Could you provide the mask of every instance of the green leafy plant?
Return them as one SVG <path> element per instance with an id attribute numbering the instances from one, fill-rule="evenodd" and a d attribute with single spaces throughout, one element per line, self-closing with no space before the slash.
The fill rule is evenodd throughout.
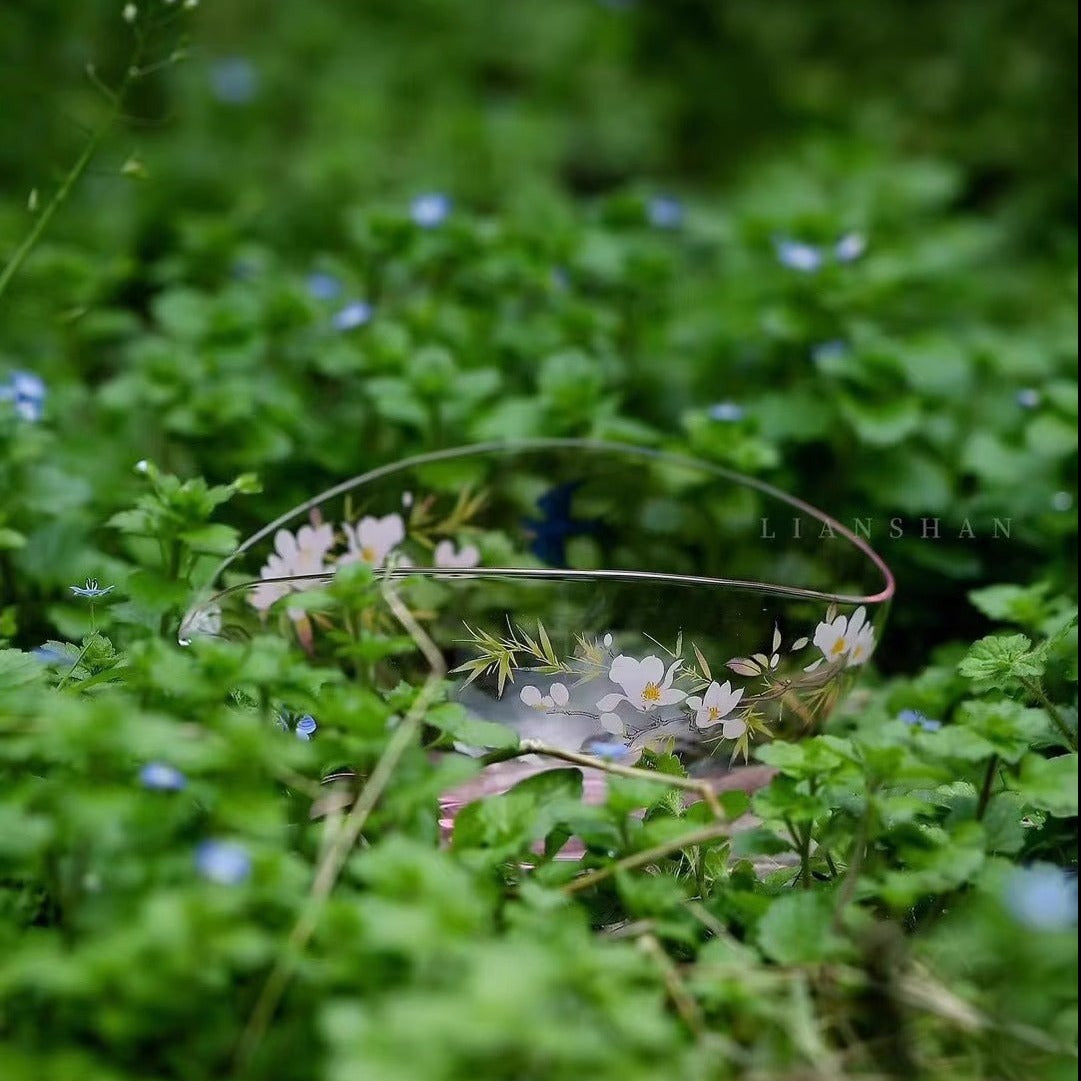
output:
<path id="1" fill-rule="evenodd" d="M 269 5 L 257 20 L 235 5 L 162 0 L 45 0 L 0 11 L 0 249 L 0 1078 L 283 1081 L 978 1079 L 1062 1081 L 1077 1072 L 1076 167 L 1061 150 L 1076 122 L 1076 5 L 983 0 L 944 5 L 817 3 L 473 3 Z M 441 659 L 392 583 L 356 566 L 292 601 L 327 632 L 308 652 L 268 621 L 243 640 L 177 639 L 180 617 L 240 539 L 326 486 L 405 455 L 475 440 L 550 435 L 622 440 L 694 455 L 804 495 L 868 538 L 896 572 L 900 589 L 868 674 L 814 739 L 763 744 L 715 786 L 656 749 L 631 766 L 521 739 L 449 700 Z M 556 674 L 569 664 L 528 620 L 497 634 L 475 627 L 468 670 L 509 680 L 516 665 Z M 447 812 L 444 797 L 490 768 L 542 753 L 557 767 Z M 595 641 L 582 639 L 573 666 L 588 674 Z M 446 511 L 461 526 L 478 493 Z M 418 539 L 444 522 L 414 514 Z M 373 675 L 408 655 L 401 679 Z M 357 618 L 377 594 L 385 619 Z"/>

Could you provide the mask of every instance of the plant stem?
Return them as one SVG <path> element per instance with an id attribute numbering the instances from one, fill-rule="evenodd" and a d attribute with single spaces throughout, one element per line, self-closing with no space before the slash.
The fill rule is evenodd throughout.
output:
<path id="1" fill-rule="evenodd" d="M 132 83 L 139 74 L 138 66 L 142 50 L 142 42 L 139 38 L 120 85 L 110 98 L 111 106 L 100 126 L 93 132 L 82 152 L 70 168 L 51 200 L 42 208 L 29 232 L 8 259 L 0 273 L 0 298 L 43 234 L 53 218 L 85 171 L 101 144 L 122 112 L 125 97 Z"/>
<path id="2" fill-rule="evenodd" d="M 1050 700 L 1039 682 L 1025 677 L 1019 677 L 1019 681 L 1025 688 L 1043 707 L 1064 738 L 1068 747 L 1075 751 L 1078 749 L 1077 735 L 1073 733 L 1055 705 Z"/>
<path id="3" fill-rule="evenodd" d="M 873 790 L 869 788 L 866 792 L 866 806 L 858 827 L 856 836 L 853 841 L 849 863 L 839 893 L 832 922 L 835 931 L 840 932 L 843 927 L 843 917 L 845 909 L 854 897 L 867 846 L 871 823 Z"/>
<path id="4" fill-rule="evenodd" d="M 993 754 L 988 761 L 976 809 L 976 821 L 982 820 L 989 804 L 994 780 L 999 762 L 998 756 Z"/>
<path id="5" fill-rule="evenodd" d="M 61 679 L 57 685 L 58 690 L 65 686 L 65 685 L 74 673 L 78 666 L 84 658 L 88 650 L 91 643 L 89 635 L 88 639 L 69 670 Z"/>
<path id="6" fill-rule="evenodd" d="M 438 694 L 445 672 L 445 665 L 438 650 L 397 595 L 390 577 L 384 577 L 382 584 L 384 599 L 415 640 L 431 666 L 431 671 L 406 715 L 395 730 L 352 807 L 317 867 L 307 900 L 275 964 L 264 983 L 237 1047 L 235 1061 L 238 1073 L 243 1073 L 270 1023 L 293 972 L 297 959 L 315 931 L 325 903 L 347 859 L 355 847 L 370 814 L 406 751 L 416 742 L 423 716 Z"/>
<path id="7" fill-rule="evenodd" d="M 516 748 L 494 752 L 481 758 L 482 764 L 489 765 L 530 754 L 537 754 L 557 759 L 588 768 L 596 769 L 613 775 L 650 781 L 694 792 L 704 801 L 717 819 L 725 817 L 717 796 L 708 782 L 609 762 L 592 756 L 551 746 L 537 740 L 526 739 L 521 741 Z"/>
<path id="8" fill-rule="evenodd" d="M 690 1031 L 697 1037 L 701 1037 L 706 1031 L 705 1018 L 700 1006 L 688 989 L 679 972 L 653 933 L 646 933 L 639 940 L 639 946 L 657 966 L 663 978 L 669 997 Z"/>
<path id="9" fill-rule="evenodd" d="M 688 847 L 702 844 L 729 836 L 730 828 L 727 823 L 717 823 L 631 855 L 609 865 L 589 872 L 573 880 L 563 887 L 563 893 L 571 894 L 587 889 L 623 870 L 630 869 L 654 862 L 675 851 Z"/>
<path id="10" fill-rule="evenodd" d="M 801 885 L 803 889 L 808 890 L 812 887 L 810 864 L 811 824 L 806 823 L 803 831 L 800 835 L 800 845 L 799 850 L 801 870 Z"/>

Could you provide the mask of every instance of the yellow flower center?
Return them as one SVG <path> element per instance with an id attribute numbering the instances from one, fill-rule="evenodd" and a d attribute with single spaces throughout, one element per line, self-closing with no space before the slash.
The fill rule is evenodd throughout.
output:
<path id="1" fill-rule="evenodd" d="M 718 707 L 714 706 L 708 707 L 709 720 L 713 721 L 717 720 L 720 716 L 720 711 Z"/>
<path id="2" fill-rule="evenodd" d="M 374 563 L 376 554 L 374 549 L 369 545 L 361 547 L 360 554 L 363 561 L 369 563 Z"/>
<path id="3" fill-rule="evenodd" d="M 831 649 L 831 655 L 838 656 L 844 653 L 848 649 L 846 639 L 842 636 L 837 639 Z"/>
<path id="4" fill-rule="evenodd" d="M 661 695 L 660 687 L 654 681 L 646 684 L 642 692 L 642 701 L 655 703 L 660 701 Z"/>

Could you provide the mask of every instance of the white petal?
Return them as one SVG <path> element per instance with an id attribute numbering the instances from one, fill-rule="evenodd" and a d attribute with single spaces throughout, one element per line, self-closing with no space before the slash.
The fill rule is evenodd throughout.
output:
<path id="1" fill-rule="evenodd" d="M 327 523 L 317 527 L 307 526 L 301 527 L 297 535 L 297 549 L 320 563 L 334 543 L 333 527 Z"/>
<path id="2" fill-rule="evenodd" d="M 677 671 L 682 664 L 682 659 L 678 659 L 669 666 L 661 687 L 667 688 L 671 687 Z"/>
<path id="3" fill-rule="evenodd" d="M 728 714 L 736 707 L 742 698 L 744 693 L 744 689 L 740 688 L 734 691 L 726 684 L 727 689 L 724 702 L 723 714 Z"/>
<path id="4" fill-rule="evenodd" d="M 641 672 L 642 665 L 637 659 L 621 654 L 613 660 L 609 670 L 609 679 L 621 686 L 628 697 L 633 699 L 641 696 L 641 692 L 649 680 Z"/>
<path id="5" fill-rule="evenodd" d="M 639 668 L 641 679 L 641 687 L 643 688 L 649 683 L 661 685 L 665 677 L 665 668 L 662 660 L 654 655 L 649 655 L 641 661 Z"/>
<path id="6" fill-rule="evenodd" d="M 526 685 L 521 689 L 520 696 L 522 702 L 528 706 L 535 709 L 540 707 L 542 699 L 541 691 L 536 687 L 531 685 Z"/>
<path id="7" fill-rule="evenodd" d="M 261 578 L 279 578 L 288 577 L 290 573 L 290 567 L 281 556 L 271 554 L 268 558 L 267 562 L 261 570 L 260 574 Z"/>
<path id="8" fill-rule="evenodd" d="M 295 537 L 287 530 L 281 529 L 275 535 L 274 544 L 277 551 L 283 559 L 290 560 L 294 557 L 297 551 L 297 542 Z"/>
<path id="9" fill-rule="evenodd" d="M 702 708 L 703 700 L 701 696 L 690 696 L 685 701 L 685 705 L 689 708 L 696 711 Z"/>
<path id="10" fill-rule="evenodd" d="M 569 693 L 567 688 L 563 683 L 558 682 L 551 684 L 550 693 L 550 697 L 554 704 L 560 706 L 566 706 L 569 700 Z"/>
<path id="11" fill-rule="evenodd" d="M 605 696 L 596 703 L 596 708 L 603 712 L 608 712 L 614 710 L 618 704 L 627 700 L 626 696 L 613 693 Z"/>
<path id="12" fill-rule="evenodd" d="M 838 616 L 830 623 L 820 623 L 816 629 L 814 637 L 814 643 L 827 657 L 831 655 L 836 644 L 839 640 L 845 637 L 847 625 L 847 619 L 843 616 Z"/>
<path id="13" fill-rule="evenodd" d="M 467 544 L 460 549 L 457 556 L 457 566 L 465 568 L 476 567 L 480 562 L 480 551 L 474 544 Z"/>
<path id="14" fill-rule="evenodd" d="M 259 611 L 264 612 L 270 608 L 279 598 L 288 592 L 288 588 L 268 583 L 257 586 L 250 595 L 249 603 Z"/>
<path id="15" fill-rule="evenodd" d="M 789 649 L 793 652 L 798 651 L 806 647 L 810 640 L 804 636 L 795 641 Z"/>
<path id="16" fill-rule="evenodd" d="M 743 735 L 747 730 L 747 724 L 745 720 L 739 717 L 727 718 L 723 723 L 722 733 L 725 738 L 732 739 L 737 739 Z"/>
<path id="17" fill-rule="evenodd" d="M 705 708 L 719 706 L 722 695 L 722 690 L 721 686 L 718 682 L 714 681 L 710 685 L 702 699 L 702 704 Z M 726 683 L 726 686 L 731 689 L 730 683 Z"/>
<path id="18" fill-rule="evenodd" d="M 602 728 L 607 732 L 621 736 L 625 734 L 625 725 L 621 719 L 617 714 L 610 712 L 603 712 L 599 718 Z"/>
<path id="19" fill-rule="evenodd" d="M 613 643 L 613 638 L 612 634 L 608 633 L 604 635 L 602 641 L 603 645 L 607 648 L 611 647 Z"/>
<path id="20" fill-rule="evenodd" d="M 771 651 L 776 652 L 780 647 L 782 639 L 779 627 L 775 624 L 772 641 Z"/>

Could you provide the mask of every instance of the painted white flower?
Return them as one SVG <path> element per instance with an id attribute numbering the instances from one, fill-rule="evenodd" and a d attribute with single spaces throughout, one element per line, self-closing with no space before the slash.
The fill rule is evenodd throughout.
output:
<path id="1" fill-rule="evenodd" d="M 434 552 L 434 562 L 436 567 L 453 568 L 469 568 L 477 566 L 480 561 L 480 552 L 474 544 L 466 544 L 456 550 L 452 540 L 442 540 L 436 546 Z"/>
<path id="2" fill-rule="evenodd" d="M 737 739 L 747 731 L 747 723 L 741 718 L 728 716 L 739 703 L 744 693 L 742 688 L 734 690 L 728 680 L 723 685 L 713 681 L 702 697 L 694 696 L 687 698 L 686 705 L 695 711 L 695 723 L 700 728 L 708 728 L 720 724 L 723 737 L 729 739 Z"/>
<path id="3" fill-rule="evenodd" d="M 846 668 L 862 664 L 869 658 L 875 647 L 875 641 L 874 630 L 871 624 L 865 623 L 856 634 L 852 642 L 846 661 Z"/>
<path id="4" fill-rule="evenodd" d="M 396 546 L 404 540 L 405 532 L 403 520 L 400 514 L 393 513 L 380 518 L 365 516 L 353 527 L 346 523 L 343 527 L 349 550 L 338 559 L 339 564 L 363 563 L 373 567 L 382 566 L 388 556 Z"/>
<path id="5" fill-rule="evenodd" d="M 547 712 L 559 708 L 565 707 L 569 701 L 569 692 L 566 686 L 560 682 L 554 682 L 551 686 L 547 695 L 542 695 L 540 689 L 535 686 L 529 685 L 523 687 L 520 693 L 521 701 L 531 708 L 540 712 Z"/>
<path id="6" fill-rule="evenodd" d="M 318 526 L 302 526 L 295 535 L 284 529 L 277 532 L 274 539 L 275 552 L 271 554 L 260 572 L 260 579 L 283 579 L 298 576 L 318 574 L 327 570 L 326 555 L 334 543 L 333 527 L 328 523 Z M 296 588 L 304 588 L 288 582 L 264 581 L 253 591 L 250 603 L 260 611 L 265 611 L 276 601 Z"/>
<path id="7" fill-rule="evenodd" d="M 292 591 L 290 584 L 283 582 L 261 582 L 251 593 L 250 602 L 258 611 L 265 612 L 278 600 Z M 261 575 L 265 577 L 272 577 L 265 566 Z"/>
<path id="8" fill-rule="evenodd" d="M 609 694 L 597 702 L 597 708 L 604 714 L 611 713 L 620 702 L 627 702 L 641 712 L 649 712 L 660 706 L 670 705 L 682 701 L 687 695 L 672 686 L 676 671 L 682 662 L 678 659 L 665 671 L 664 663 L 659 657 L 651 655 L 640 661 L 634 658 L 621 654 L 613 660 L 609 670 L 609 678 L 623 689 L 623 694 Z"/>
<path id="9" fill-rule="evenodd" d="M 823 621 L 818 624 L 813 637 L 813 644 L 820 649 L 825 660 L 832 663 L 846 660 L 846 667 L 862 663 L 869 657 L 874 645 L 874 634 L 872 626 L 866 623 L 866 609 L 861 605 L 850 617 L 839 615 L 830 622 Z M 820 664 L 820 659 L 806 669 L 810 670 Z"/>

